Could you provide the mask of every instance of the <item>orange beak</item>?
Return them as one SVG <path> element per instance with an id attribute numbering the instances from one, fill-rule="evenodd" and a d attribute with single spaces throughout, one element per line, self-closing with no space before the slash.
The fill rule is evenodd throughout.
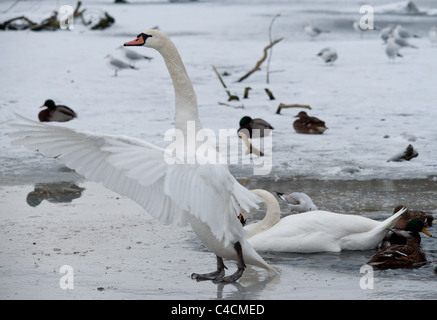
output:
<path id="1" fill-rule="evenodd" d="M 138 37 L 134 40 L 124 43 L 124 46 L 140 46 L 144 45 L 144 38 L 140 36 L 141 37 Z"/>

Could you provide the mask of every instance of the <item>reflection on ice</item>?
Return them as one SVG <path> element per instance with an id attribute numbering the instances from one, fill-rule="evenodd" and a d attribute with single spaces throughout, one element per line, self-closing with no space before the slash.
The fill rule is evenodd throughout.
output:
<path id="1" fill-rule="evenodd" d="M 80 197 L 85 189 L 80 187 L 73 183 L 67 182 L 59 182 L 57 183 L 37 183 L 35 186 L 33 191 L 29 192 L 26 198 L 26 201 L 29 206 L 35 207 L 39 205 L 43 200 L 53 203 L 70 203 L 71 201 Z"/>

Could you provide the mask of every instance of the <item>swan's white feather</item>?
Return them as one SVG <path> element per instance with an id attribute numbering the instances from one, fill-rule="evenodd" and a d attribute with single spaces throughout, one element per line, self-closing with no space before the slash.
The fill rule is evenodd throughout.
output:
<path id="1" fill-rule="evenodd" d="M 244 230 L 238 220 L 239 206 L 246 210 L 257 206 L 260 199 L 239 184 L 225 166 L 216 165 L 176 164 L 168 164 L 164 159 L 165 150 L 140 140 L 122 136 L 104 135 L 77 131 L 64 127 L 42 124 L 17 115 L 25 123 L 15 123 L 10 125 L 18 130 L 10 134 L 14 144 L 20 144 L 32 149 L 36 149 L 44 155 L 57 158 L 76 171 L 90 180 L 103 183 L 105 187 L 132 199 L 145 208 L 147 212 L 162 222 L 168 224 L 185 224 L 187 221 L 185 213 L 191 214 L 208 225 L 215 237 L 226 244 L 240 240 L 244 235 Z"/>
<path id="2" fill-rule="evenodd" d="M 18 116 L 25 122 L 13 125 L 18 131 L 10 135 L 16 143 L 39 150 L 42 154 L 60 159 L 67 165 L 90 180 L 101 182 L 109 189 L 129 197 L 139 203 L 153 216 L 163 222 L 172 224 L 189 222 L 199 239 L 218 256 L 239 261 L 240 259 L 234 244 L 240 242 L 245 262 L 276 272 L 273 268 L 266 263 L 247 242 L 244 231 L 237 217 L 241 209 L 248 211 L 256 206 L 262 200 L 240 185 L 230 173 L 226 166 L 211 164 L 183 165 L 183 159 L 177 159 L 163 149 L 133 138 L 78 132 L 67 128 L 41 124 Z M 188 124 L 194 122 L 197 131 L 202 128 L 198 114 L 196 95 L 181 58 L 175 46 L 167 36 L 158 30 L 149 30 L 145 33 L 150 36 L 144 41 L 143 45 L 157 50 L 162 56 L 172 79 L 175 95 L 175 129 L 179 130 L 188 139 Z"/>

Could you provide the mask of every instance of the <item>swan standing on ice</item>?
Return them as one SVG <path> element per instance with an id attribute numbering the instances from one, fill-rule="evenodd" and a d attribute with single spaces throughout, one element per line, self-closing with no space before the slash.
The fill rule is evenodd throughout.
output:
<path id="1" fill-rule="evenodd" d="M 383 221 L 378 221 L 357 215 L 342 214 L 318 210 L 287 216 L 280 220 L 280 207 L 275 197 L 265 190 L 257 189 L 251 192 L 264 199 L 267 212 L 263 220 L 245 226 L 248 241 L 256 250 L 265 251 L 310 253 L 315 252 L 339 252 L 343 250 L 366 250 L 375 249 L 383 240 L 390 228 L 392 228 L 406 210 L 406 207 Z M 244 213 L 244 218 L 248 219 L 248 214 Z"/>
<path id="2" fill-rule="evenodd" d="M 29 148 L 37 149 L 44 155 L 57 158 L 90 180 L 101 182 L 109 189 L 133 199 L 145 208 L 149 214 L 167 224 L 184 224 L 189 222 L 198 237 L 217 257 L 217 270 L 208 274 L 192 274 L 193 279 L 203 280 L 210 279 L 219 282 L 234 282 L 242 276 L 246 264 L 262 267 L 270 272 L 278 272 L 265 262 L 249 244 L 246 239 L 244 230 L 238 219 L 240 208 L 246 211 L 256 207 L 260 199 L 237 182 L 226 166 L 215 164 L 185 164 L 183 159 L 175 157 L 167 150 L 159 148 L 144 141 L 128 137 L 81 132 L 63 127 L 45 125 L 20 117 L 25 123 L 10 125 L 19 130 L 10 134 L 16 144 L 21 144 Z M 197 130 L 201 129 L 197 106 L 197 99 L 191 82 L 176 47 L 167 35 L 157 30 L 150 30 L 138 35 L 135 40 L 125 43 L 125 46 L 143 46 L 156 49 L 162 56 L 172 79 L 175 92 L 175 129 L 180 130 L 187 139 L 187 121 L 193 121 Z M 234 274 L 225 277 L 225 268 L 223 258 L 238 261 L 238 269 Z M 146 89 L 150 90 L 150 82 Z M 168 159 L 174 160 L 172 165 Z"/>

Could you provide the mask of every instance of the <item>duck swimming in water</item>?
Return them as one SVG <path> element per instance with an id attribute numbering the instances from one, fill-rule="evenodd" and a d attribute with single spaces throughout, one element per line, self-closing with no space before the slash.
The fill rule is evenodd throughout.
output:
<path id="1" fill-rule="evenodd" d="M 394 231 L 396 235 L 396 244 L 394 244 L 382 249 L 373 255 L 367 263 L 368 264 L 379 269 L 411 268 L 418 266 L 427 261 L 425 253 L 421 249 L 421 238 L 419 232 L 422 232 L 431 237 L 431 235 L 424 227 L 424 221 L 418 218 L 414 218 L 407 223 L 405 230 L 399 231 L 398 230 Z"/>

